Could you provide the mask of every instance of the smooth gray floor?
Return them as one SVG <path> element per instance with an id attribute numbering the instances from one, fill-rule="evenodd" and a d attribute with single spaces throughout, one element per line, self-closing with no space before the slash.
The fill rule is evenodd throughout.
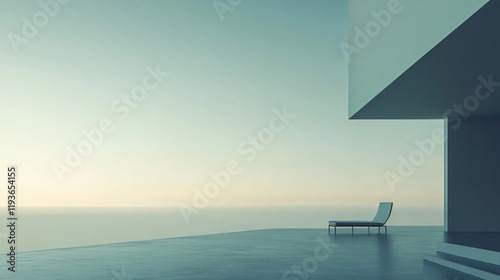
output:
<path id="1" fill-rule="evenodd" d="M 366 228 L 355 229 L 355 234 L 351 235 L 350 229 L 339 229 L 336 236 L 328 236 L 326 227 L 322 229 L 276 229 L 146 241 L 20 253 L 15 276 L 4 268 L 0 269 L 0 279 L 70 279 L 74 280 L 85 279 L 126 280 L 157 279 L 289 279 L 293 280 L 312 279 L 441 279 L 460 280 L 469 278 L 432 266 L 424 265 L 422 260 L 424 253 L 434 251 L 436 244 L 443 239 L 442 227 L 390 227 L 387 235 L 377 233 L 373 228 L 369 235 Z M 308 273 L 301 268 L 302 275 L 295 274 L 285 275 L 286 271 L 303 264 L 307 265 Z M 325 249 L 327 242 L 332 246 Z"/>

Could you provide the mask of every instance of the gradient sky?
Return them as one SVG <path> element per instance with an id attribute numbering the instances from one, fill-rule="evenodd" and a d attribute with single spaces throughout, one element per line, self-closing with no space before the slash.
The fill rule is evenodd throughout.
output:
<path id="1" fill-rule="evenodd" d="M 0 78 L 1 109 L 4 117 L 0 127 L 0 161 L 3 165 L 15 164 L 19 167 L 20 200 L 23 206 L 176 206 L 180 203 L 190 203 L 194 188 L 200 189 L 210 181 L 209 172 L 222 170 L 230 159 L 241 162 L 243 171 L 209 204 L 214 207 L 247 206 L 367 206 L 387 199 L 402 206 L 443 207 L 443 148 L 441 144 L 410 177 L 391 191 L 384 177 L 385 171 L 397 172 L 400 156 L 407 156 L 417 148 L 413 141 L 430 137 L 434 129 L 443 127 L 443 121 L 348 121 L 347 63 L 339 46 L 348 34 L 347 1 L 306 1 L 300 0 L 244 1 L 220 20 L 211 1 L 115 1 L 73 1 L 61 7 L 59 12 L 15 53 L 7 36 L 11 31 L 20 35 L 24 17 L 30 18 L 41 9 L 36 1 L 1 1 L 0 9 L 7 12 L 0 20 L 0 59 L 2 63 Z M 95 128 L 103 118 L 111 118 L 116 126 L 81 164 L 59 182 L 51 166 L 54 161 L 64 162 L 67 147 L 75 147 L 83 138 L 80 130 Z M 157 66 L 171 75 L 125 119 L 120 120 L 110 107 L 113 101 L 139 84 L 147 73 L 145 68 Z M 285 108 L 298 117 L 249 163 L 236 151 L 240 143 L 265 128 L 273 117 L 273 108 Z"/>

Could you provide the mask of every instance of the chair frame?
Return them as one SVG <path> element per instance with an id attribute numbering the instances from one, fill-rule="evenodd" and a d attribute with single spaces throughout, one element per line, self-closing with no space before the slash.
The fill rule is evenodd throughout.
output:
<path id="1" fill-rule="evenodd" d="M 334 233 L 336 236 L 337 228 L 338 227 L 351 227 L 352 231 L 352 236 L 354 233 L 354 227 L 367 227 L 368 229 L 368 235 L 370 232 L 370 227 L 376 227 L 378 228 L 378 232 L 380 235 L 380 228 L 384 228 L 384 233 L 387 234 L 387 226 L 383 225 L 379 226 L 371 225 L 373 226 L 333 226 L 329 225 L 328 228 L 328 234 L 331 234 L 330 228 L 333 227 L 334 227 Z"/>
<path id="2" fill-rule="evenodd" d="M 335 225 L 335 226 L 328 224 L 328 232 L 329 236 L 332 232 L 330 231 L 331 227 L 334 227 L 334 234 L 336 235 L 337 231 L 337 227 L 351 227 L 351 232 L 353 236 L 354 232 L 354 227 L 367 227 L 368 229 L 368 235 L 370 232 L 370 227 L 376 227 L 378 228 L 378 232 L 380 235 L 380 228 L 383 227 L 385 235 L 387 235 L 387 226 L 385 226 L 391 215 L 392 214 L 393 202 L 389 202 L 391 203 L 391 207 L 389 213 L 385 222 L 380 224 L 381 225 L 366 225 L 367 223 L 371 223 L 375 221 L 348 221 L 354 223 L 358 222 L 360 224 L 358 225 L 354 225 L 356 224 L 350 225 Z M 381 207 L 380 206 L 383 202 L 379 203 L 379 208 Z M 378 209 L 377 212 L 378 214 Z M 336 221 L 331 221 L 334 222 Z"/>

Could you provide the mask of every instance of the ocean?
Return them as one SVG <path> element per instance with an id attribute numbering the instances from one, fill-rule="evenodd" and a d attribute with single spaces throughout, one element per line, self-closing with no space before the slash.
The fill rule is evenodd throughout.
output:
<path id="1" fill-rule="evenodd" d="M 191 216 L 188 224 L 183 218 L 177 208 L 18 208 L 17 213 L 17 251 L 19 252 L 92 245 L 200 235 L 264 229 L 285 228 L 326 228 L 328 221 L 334 219 L 358 220 L 372 219 L 376 211 L 377 204 L 372 207 L 363 208 L 349 207 L 312 207 L 214 208 L 208 208 L 201 210 L 199 214 Z M 443 210 L 438 208 L 422 209 L 397 207 L 397 204 L 387 225 L 406 226 L 443 226 Z M 0 229 L 0 253 L 6 252 L 8 247 L 5 238 L 8 229 L 4 225 Z M 0 221 L 7 224 L 5 217 L 0 215 Z M 2 215 L 8 211 L 2 211 Z"/>
<path id="2" fill-rule="evenodd" d="M 470 279 L 465 276 L 424 264 L 423 259 L 425 253 L 433 252 L 443 237 L 443 227 L 407 227 L 391 226 L 387 234 L 379 234 L 374 229 L 369 234 L 365 228 L 356 229 L 353 235 L 349 229 L 338 230 L 337 235 L 328 235 L 326 228 L 312 229 L 274 229 L 203 235 L 162 239 L 24 252 L 18 253 L 14 272 L 7 271 L 5 254 L 0 265 L 0 279 L 41 280 L 167 280 L 227 279 L 236 280 L 274 279 L 278 280 L 327 279 L 410 279 L 421 280 Z"/>

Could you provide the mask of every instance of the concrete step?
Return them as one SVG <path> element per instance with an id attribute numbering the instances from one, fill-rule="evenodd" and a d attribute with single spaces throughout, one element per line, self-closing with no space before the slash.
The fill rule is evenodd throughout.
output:
<path id="1" fill-rule="evenodd" d="M 437 255 L 444 259 L 465 265 L 499 275 L 500 275 L 500 252 L 492 251 L 476 248 L 460 245 L 449 243 L 440 243 L 437 248 Z"/>
<path id="2" fill-rule="evenodd" d="M 481 279 L 492 280 L 500 280 L 500 275 L 479 269 L 466 265 L 449 260 L 443 258 L 437 255 L 427 254 L 424 258 L 424 262 L 429 263 L 447 268 L 461 273 Z"/>

